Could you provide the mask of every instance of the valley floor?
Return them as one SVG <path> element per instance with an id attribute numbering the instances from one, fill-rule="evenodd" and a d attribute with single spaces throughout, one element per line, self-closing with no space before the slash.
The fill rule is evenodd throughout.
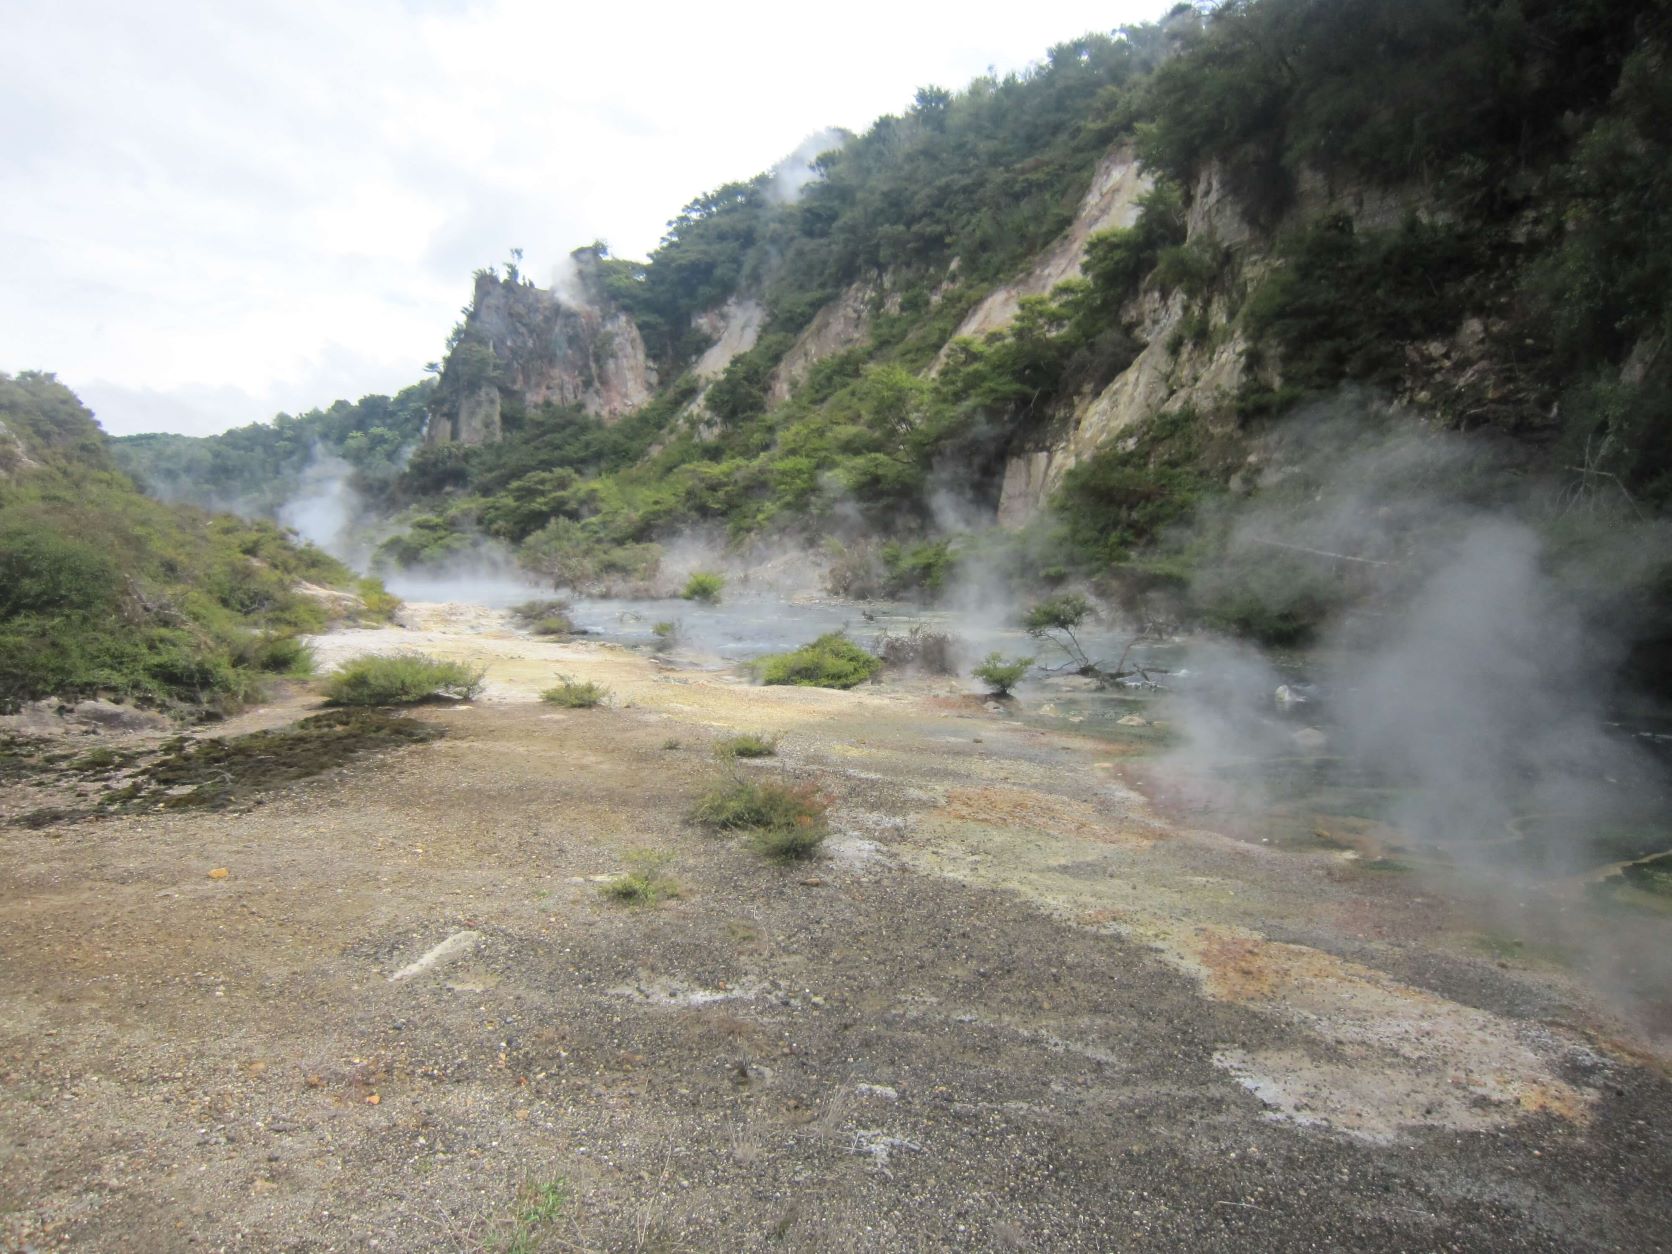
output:
<path id="1" fill-rule="evenodd" d="M 521 639 L 490 614 L 432 609 L 419 630 L 340 633 L 321 642 L 327 658 L 406 645 L 489 663 L 491 688 L 473 705 L 417 711 L 449 734 L 217 813 L 161 813 L 4 829 L 0 839 L 0 1247 L 44 1250 L 1113 1249 L 1672 1249 L 1672 1082 L 1561 972 L 1468 949 L 1464 905 L 1331 853 L 1269 849 L 1163 823 L 1128 782 L 1129 761 L 1107 743 L 1037 728 L 927 682 L 854 692 L 755 688 L 724 674 L 671 670 L 623 648 Z M 815 781 L 835 803 L 827 857 L 783 868 L 685 821 L 693 800 L 728 768 Z M 666 849 L 683 895 L 653 908 L 613 904 L 598 886 L 636 848 Z M 561 712 L 533 700 L 557 670 L 610 687 L 612 707 Z M 737 730 L 779 735 L 779 758 L 722 768 L 711 745 Z M 215 733 L 282 724 L 312 708 L 298 693 Z M 1 818 L 42 803 L 24 790 L 2 802 Z"/>

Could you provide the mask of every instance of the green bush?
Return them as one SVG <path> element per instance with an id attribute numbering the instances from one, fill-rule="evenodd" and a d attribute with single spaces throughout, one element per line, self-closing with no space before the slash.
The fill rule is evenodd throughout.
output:
<path id="1" fill-rule="evenodd" d="M 485 669 L 473 668 L 459 662 L 441 660 L 414 653 L 389 656 L 364 656 L 350 660 L 328 678 L 325 691 L 328 704 L 342 706 L 372 706 L 410 704 L 432 699 L 469 700 L 480 694 L 484 685 Z"/>
<path id="2" fill-rule="evenodd" d="M 726 581 L 722 575 L 713 572 L 697 571 L 690 576 L 681 594 L 682 598 L 712 605 L 719 602 Z"/>
<path id="3" fill-rule="evenodd" d="M 751 845 L 768 857 L 783 861 L 812 857 L 828 835 L 828 803 L 811 784 L 791 785 L 768 781 L 759 782 L 734 778 L 715 787 L 700 800 L 691 816 L 698 824 L 719 831 L 748 833 Z"/>
<path id="4" fill-rule="evenodd" d="M 776 755 L 776 740 L 757 733 L 745 733 L 721 740 L 716 746 L 716 754 L 723 758 L 757 759 Z"/>
<path id="5" fill-rule="evenodd" d="M 794 651 L 762 657 L 754 664 L 761 683 L 767 685 L 790 685 L 850 689 L 870 678 L 883 666 L 882 660 L 854 644 L 841 631 L 826 634 Z"/>
<path id="6" fill-rule="evenodd" d="M 540 695 L 543 702 L 565 708 L 584 709 L 597 707 L 605 701 L 609 694 L 607 689 L 591 681 L 578 681 L 559 675 L 559 684 L 543 691 Z"/>
<path id="7" fill-rule="evenodd" d="M 18 528 L 0 536 L 0 620 L 32 612 L 59 613 L 104 611 L 114 601 L 120 586 L 118 571 L 110 556 L 89 544 L 48 531 Z"/>
<path id="8" fill-rule="evenodd" d="M 1036 659 L 1031 656 L 1013 658 L 1007 662 L 997 650 L 989 653 L 982 663 L 973 668 L 972 675 L 985 683 L 993 694 L 1001 697 L 1008 696 L 1015 685 L 1021 681 Z"/>
<path id="9" fill-rule="evenodd" d="M 368 577 L 359 580 L 355 586 L 362 603 L 364 615 L 371 620 L 386 622 L 392 621 L 395 613 L 400 607 L 402 603 L 400 599 L 387 591 L 380 579 Z"/>
<path id="10" fill-rule="evenodd" d="M 1075 593 L 1064 593 L 1043 600 L 1030 607 L 1024 615 L 1023 624 L 1030 634 L 1036 635 L 1053 630 L 1072 630 L 1080 626 L 1092 612 L 1092 607 L 1085 596 Z"/>
<path id="11" fill-rule="evenodd" d="M 284 635 L 259 637 L 255 642 L 253 662 L 258 669 L 268 673 L 287 675 L 294 678 L 303 678 L 313 674 L 316 666 L 316 657 L 313 648 L 296 636 Z"/>
<path id="12" fill-rule="evenodd" d="M 933 597 L 941 591 L 955 560 L 948 540 L 939 540 L 907 545 L 891 541 L 881 547 L 880 556 L 887 573 L 884 583 L 885 594 L 892 597 L 915 595 Z"/>

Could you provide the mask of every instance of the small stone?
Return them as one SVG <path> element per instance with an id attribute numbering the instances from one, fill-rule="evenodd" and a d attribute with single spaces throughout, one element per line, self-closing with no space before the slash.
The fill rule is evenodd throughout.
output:
<path id="1" fill-rule="evenodd" d="M 1142 727 L 1150 725 L 1147 720 L 1135 714 L 1129 714 L 1117 720 L 1118 725 L 1129 727 Z"/>
<path id="2" fill-rule="evenodd" d="M 218 867 L 210 870 L 207 874 L 207 877 L 214 880 L 223 880 L 229 878 L 229 870 L 225 867 Z"/>

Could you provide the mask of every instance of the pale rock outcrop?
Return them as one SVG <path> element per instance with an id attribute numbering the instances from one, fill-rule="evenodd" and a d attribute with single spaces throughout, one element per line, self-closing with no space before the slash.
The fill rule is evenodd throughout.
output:
<path id="1" fill-rule="evenodd" d="M 995 289 L 966 316 L 953 337 L 979 337 L 1005 328 L 1014 320 L 1024 296 L 1047 294 L 1061 282 L 1080 276 L 1089 237 L 1100 231 L 1134 225 L 1140 211 L 1139 199 L 1152 185 L 1152 180 L 1140 170 L 1134 151 L 1122 144 L 1104 157 L 1071 225 L 1035 262 L 1029 270 L 1013 282 Z"/>
<path id="2" fill-rule="evenodd" d="M 997 519 L 1002 526 L 1019 526 L 1033 516 L 1060 484 L 1067 471 L 1145 417 L 1189 407 L 1208 412 L 1228 410 L 1245 376 L 1245 342 L 1239 333 L 1224 331 L 1230 312 L 1219 298 L 1211 303 L 1208 323 L 1220 333 L 1208 337 L 1206 344 L 1175 343 L 1175 332 L 1189 311 L 1189 302 L 1178 292 L 1163 296 L 1149 292 L 1137 302 L 1140 313 L 1140 336 L 1147 344 L 1134 361 L 1100 392 L 1078 398 L 1067 421 L 1046 446 L 1014 449 L 1005 465 Z"/>
<path id="3" fill-rule="evenodd" d="M 873 278 L 852 284 L 834 300 L 822 308 L 800 335 L 775 368 L 769 384 L 769 403 L 774 406 L 784 403 L 817 362 L 862 343 L 869 334 L 872 313 L 880 301 L 888 303 L 885 280 Z"/>
<path id="4" fill-rule="evenodd" d="M 9 476 L 12 472 L 36 468 L 38 464 L 29 457 L 21 438 L 9 429 L 4 422 L 0 420 L 0 477 Z"/>
<path id="5" fill-rule="evenodd" d="M 1192 305 L 1181 293 L 1144 292 L 1126 310 L 1144 348 L 1125 370 L 1098 393 L 1083 395 L 1044 441 L 1013 448 L 1005 464 L 998 514 L 1000 525 L 1019 526 L 1039 510 L 1070 469 L 1147 416 L 1192 408 L 1207 414 L 1228 414 L 1246 377 L 1246 341 L 1223 294 L 1211 299 L 1206 310 L 1209 333 L 1201 345 L 1182 339 L 1178 332 Z M 967 319 L 959 334 L 985 333 L 993 316 L 1015 310 L 1019 295 L 1047 289 L 1075 235 L 1083 258 L 1085 236 L 1105 225 L 1128 225 L 1137 218 L 1137 198 L 1148 184 L 1136 185 L 1129 151 L 1119 147 L 1106 158 L 1073 230 L 1048 252 L 1023 283 L 995 293 Z M 1206 241 L 1230 251 L 1242 287 L 1251 290 L 1272 266 L 1262 238 L 1255 233 L 1220 169 L 1210 166 L 1195 182 L 1185 229 L 1190 242 Z M 1379 188 L 1330 183 L 1321 176 L 1307 175 L 1300 180 L 1293 203 L 1278 230 L 1328 214 L 1344 213 L 1363 229 L 1394 229 L 1422 203 L 1421 188 Z"/>
<path id="6" fill-rule="evenodd" d="M 753 348 L 758 341 L 766 312 L 759 300 L 734 297 L 720 307 L 707 311 L 693 319 L 693 325 L 712 339 L 711 345 L 698 359 L 693 368 L 695 374 L 704 381 L 718 378 L 735 358 Z"/>
<path id="7" fill-rule="evenodd" d="M 490 444 L 501 438 L 501 401 L 512 396 L 529 408 L 544 404 L 575 405 L 609 422 L 649 402 L 658 383 L 636 324 L 626 312 L 611 306 L 597 278 L 597 261 L 584 249 L 575 256 L 577 281 L 563 294 L 485 272 L 478 274 L 464 342 L 450 354 L 431 405 L 432 418 L 425 437 L 428 443 Z"/>

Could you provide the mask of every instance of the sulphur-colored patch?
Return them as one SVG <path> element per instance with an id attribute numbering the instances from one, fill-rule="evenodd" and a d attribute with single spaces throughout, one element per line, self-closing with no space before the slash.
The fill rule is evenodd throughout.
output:
<path id="1" fill-rule="evenodd" d="M 1587 1117 L 1593 1095 L 1558 1078 L 1553 1056 L 1566 1051 L 1544 1033 L 1403 983 L 1382 972 L 1306 946 L 1271 941 L 1244 929 L 1204 926 L 1155 933 L 1161 954 L 1173 965 L 1197 977 L 1208 997 L 1257 1009 L 1299 1027 L 1325 1047 L 1318 1055 L 1296 1048 L 1255 1053 L 1224 1049 L 1215 1059 L 1280 1117 L 1326 1126 L 1369 1140 L 1388 1141 L 1402 1128 L 1436 1126 L 1481 1131 L 1526 1115 L 1546 1113 L 1577 1122 Z"/>
<path id="2" fill-rule="evenodd" d="M 914 824 L 915 839 L 896 852 L 918 870 L 1022 894 L 1063 919 L 1147 944 L 1162 961 L 1195 979 L 1205 997 L 1243 1006 L 1283 1023 L 1288 1039 L 1282 1048 L 1249 1052 L 1227 1042 L 1215 1057 L 1219 1066 L 1266 1105 L 1272 1117 L 1384 1144 L 1423 1129 L 1477 1131 L 1501 1127 L 1531 1115 L 1547 1114 L 1577 1122 L 1586 1119 L 1594 1095 L 1559 1078 L 1563 1060 L 1589 1053 L 1584 1044 L 1534 1025 L 1516 1023 L 1403 983 L 1387 974 L 1312 947 L 1271 941 L 1255 928 L 1220 921 L 1260 900 L 1245 882 L 1157 868 L 1143 843 L 1101 839 L 1071 804 L 1016 789 L 954 789 L 944 806 Z M 1144 820 L 1128 813 L 1105 827 L 1143 832 Z"/>
<path id="3" fill-rule="evenodd" d="M 1155 839 L 1153 830 L 1115 822 L 1090 804 L 1041 792 L 998 787 L 952 788 L 934 817 L 1010 829 L 1022 829 L 1107 843 L 1147 846 Z"/>

